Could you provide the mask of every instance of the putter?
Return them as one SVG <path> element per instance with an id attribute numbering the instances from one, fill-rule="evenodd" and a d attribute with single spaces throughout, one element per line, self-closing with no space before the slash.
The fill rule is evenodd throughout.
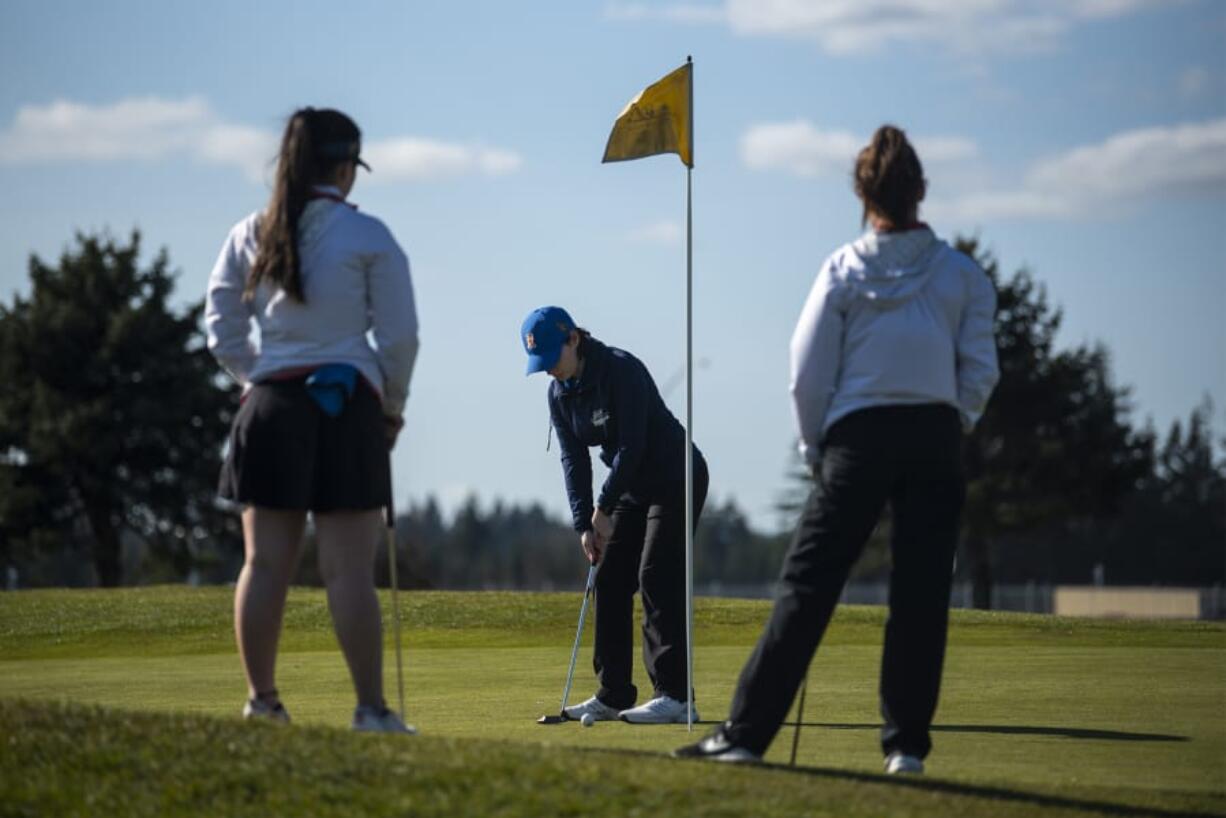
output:
<path id="1" fill-rule="evenodd" d="M 797 716 L 791 752 L 790 766 L 795 767 L 800 734 L 803 721 L 803 713 L 806 689 L 807 689 L 807 672 L 802 681 L 797 711 Z"/>
<path id="2" fill-rule="evenodd" d="M 391 503 L 385 509 L 386 521 L 387 545 L 389 564 L 389 576 L 393 614 L 394 639 L 395 643 L 399 709 L 400 718 L 405 718 L 404 688 L 403 677 L 400 627 L 400 618 L 398 604 L 398 581 L 396 551 L 396 541 Z"/>
<path id="3" fill-rule="evenodd" d="M 573 680 L 574 673 L 589 600 L 594 590 L 594 583 L 598 565 L 593 563 L 589 568 L 579 619 L 576 635 L 560 709 L 558 715 L 543 715 L 537 720 L 538 724 L 549 725 L 562 723 L 571 720 L 565 715 L 565 710 Z"/>

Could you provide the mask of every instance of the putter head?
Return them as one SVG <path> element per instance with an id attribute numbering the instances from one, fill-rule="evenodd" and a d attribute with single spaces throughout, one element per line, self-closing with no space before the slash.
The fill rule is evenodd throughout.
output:
<path id="1" fill-rule="evenodd" d="M 555 715 L 542 715 L 537 721 L 538 724 L 547 725 L 560 724 L 570 720 L 568 718 L 563 712 Z"/>

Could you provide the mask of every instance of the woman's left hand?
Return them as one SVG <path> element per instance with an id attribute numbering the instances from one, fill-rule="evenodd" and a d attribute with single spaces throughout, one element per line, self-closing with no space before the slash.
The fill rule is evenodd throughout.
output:
<path id="1" fill-rule="evenodd" d="M 592 516 L 592 522 L 593 528 L 600 540 L 602 546 L 606 545 L 611 538 L 613 533 L 612 519 L 597 507 Z"/>

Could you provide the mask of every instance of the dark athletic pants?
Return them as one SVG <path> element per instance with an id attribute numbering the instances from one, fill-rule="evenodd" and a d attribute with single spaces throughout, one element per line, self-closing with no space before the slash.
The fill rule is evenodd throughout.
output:
<path id="1" fill-rule="evenodd" d="M 801 518 L 782 569 L 773 612 L 759 643 L 742 671 L 725 732 L 732 744 L 763 754 L 778 731 L 827 626 L 850 571 L 887 502 L 893 507 L 893 528 L 889 605 L 879 690 L 883 726 L 881 740 L 885 755 L 897 750 L 923 758 L 931 748 L 929 729 L 936 709 L 945 648 L 952 568 L 964 491 L 960 460 L 961 429 L 957 411 L 945 405 L 875 407 L 851 413 L 831 427 L 824 441 L 820 475 Z"/>
<path id="2" fill-rule="evenodd" d="M 641 590 L 644 613 L 642 628 L 644 662 L 656 696 L 667 695 L 682 701 L 686 699 L 685 497 L 683 480 L 662 496 L 640 504 L 623 497 L 611 513 L 613 532 L 598 570 L 595 592 L 595 647 L 593 665 L 600 683 L 597 697 L 608 706 L 623 710 L 637 702 L 637 687 L 632 683 L 634 593 Z M 693 466 L 694 485 L 693 500 L 695 526 L 703 507 L 708 485 L 706 461 L 695 451 Z"/>

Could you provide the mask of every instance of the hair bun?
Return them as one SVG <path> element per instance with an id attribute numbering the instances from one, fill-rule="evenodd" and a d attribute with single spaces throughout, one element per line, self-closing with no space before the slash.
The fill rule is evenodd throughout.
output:
<path id="1" fill-rule="evenodd" d="M 889 123 L 877 129 L 867 145 L 858 153 L 853 172 L 855 193 L 864 203 L 863 222 L 872 214 L 884 217 L 896 225 L 903 225 L 913 219 L 926 190 L 926 181 L 919 158 L 903 130 Z"/>

